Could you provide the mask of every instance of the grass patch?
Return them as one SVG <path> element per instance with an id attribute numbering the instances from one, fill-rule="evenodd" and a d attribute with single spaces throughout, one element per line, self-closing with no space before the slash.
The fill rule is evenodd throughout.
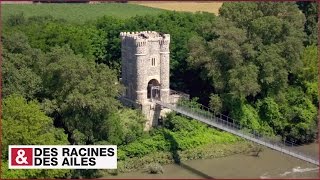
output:
<path id="1" fill-rule="evenodd" d="M 129 18 L 134 16 L 139 15 L 157 14 L 166 11 L 160 9 L 142 6 L 136 4 L 116 3 L 102 3 L 98 4 L 2 4 L 2 20 L 6 21 L 10 15 L 22 13 L 27 17 L 38 16 L 47 16 L 49 15 L 59 19 L 64 19 L 71 22 L 76 23 L 83 23 L 87 21 L 94 20 L 98 18 L 106 15 L 111 16 L 118 18 Z"/>
<path id="2" fill-rule="evenodd" d="M 204 124 L 195 120 L 188 119 L 184 117 L 173 114 L 169 114 L 168 118 L 165 122 L 165 128 L 154 129 L 149 136 L 144 137 L 124 146 L 120 146 L 118 156 L 119 160 L 123 160 L 127 158 L 140 157 L 156 152 L 162 151 L 171 153 L 179 151 L 183 151 L 193 149 L 203 145 L 212 144 L 231 144 L 242 140 L 242 139 L 226 132 L 223 132 L 213 128 L 211 128 Z"/>
<path id="3" fill-rule="evenodd" d="M 158 163 L 161 165 L 173 163 L 178 163 L 182 161 L 197 159 L 201 159 L 222 157 L 240 153 L 245 153 L 254 149 L 251 143 L 226 132 L 223 132 L 213 128 L 209 127 L 203 123 L 180 116 L 173 113 L 167 115 L 164 127 L 155 129 L 148 135 L 141 138 L 133 142 L 123 146 L 119 146 L 118 151 L 118 172 L 127 172 L 140 170 L 149 164 Z"/>

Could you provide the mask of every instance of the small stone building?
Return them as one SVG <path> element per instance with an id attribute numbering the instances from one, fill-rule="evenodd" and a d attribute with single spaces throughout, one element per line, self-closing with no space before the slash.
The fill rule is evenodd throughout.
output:
<path id="1" fill-rule="evenodd" d="M 170 81 L 169 82 L 170 70 L 170 53 L 169 49 L 170 39 L 170 34 L 164 34 L 152 31 L 145 31 L 141 32 L 120 32 L 121 42 L 122 72 L 121 82 L 125 87 L 125 91 L 122 97 L 123 103 L 135 104 L 137 108 L 141 108 L 142 112 L 146 115 L 148 121 L 146 125 L 147 129 L 158 124 L 158 120 L 161 114 L 163 114 L 169 110 L 162 109 L 151 101 L 152 98 L 167 103 L 175 103 L 179 99 L 179 95 L 173 95 L 169 87 Z"/>

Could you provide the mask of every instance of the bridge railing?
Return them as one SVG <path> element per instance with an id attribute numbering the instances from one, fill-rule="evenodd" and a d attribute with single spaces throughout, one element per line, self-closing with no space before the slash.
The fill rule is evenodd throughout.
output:
<path id="1" fill-rule="evenodd" d="M 270 137 L 257 131 L 244 126 L 234 119 L 219 113 L 214 113 L 211 109 L 200 104 L 194 103 L 187 100 L 183 100 L 172 106 L 181 112 L 185 112 L 184 115 L 188 114 L 194 117 L 198 117 L 198 119 L 204 119 L 222 127 L 235 134 L 242 136 L 246 136 L 246 139 L 251 139 L 258 143 L 279 151 L 307 161 L 315 164 L 319 165 L 318 157 L 310 156 L 304 153 L 299 150 L 295 150 L 295 147 L 297 147 L 300 145 L 292 141 L 284 140 L 280 140 L 279 137 Z"/>
<path id="2" fill-rule="evenodd" d="M 170 95 L 179 95 L 181 98 L 185 99 L 189 99 L 190 97 L 190 95 L 179 91 L 177 91 L 170 89 Z"/>

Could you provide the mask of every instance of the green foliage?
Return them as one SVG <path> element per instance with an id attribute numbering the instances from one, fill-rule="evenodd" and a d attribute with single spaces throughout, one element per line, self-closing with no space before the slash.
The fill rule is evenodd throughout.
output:
<path id="1" fill-rule="evenodd" d="M 205 145 L 199 146 L 195 148 L 184 151 L 177 151 L 177 155 L 178 154 L 181 161 L 185 161 L 199 159 L 208 159 L 224 157 L 236 154 L 242 153 L 246 153 L 250 152 L 253 148 L 251 142 L 241 141 L 236 143 L 228 144 L 218 144 L 212 143 Z M 125 160 L 118 161 L 118 172 L 129 172 L 138 171 L 145 167 L 146 164 L 157 163 L 161 164 L 161 165 L 173 163 L 172 154 L 171 152 L 167 152 L 157 151 L 159 152 L 152 153 L 142 157 L 129 158 Z"/>
<path id="2" fill-rule="evenodd" d="M 143 130 L 145 122 L 145 120 L 142 114 L 141 114 L 137 111 L 129 109 L 123 109 L 113 114 L 105 123 L 103 132 L 106 132 L 106 139 L 112 144 L 121 145 L 130 143 L 134 141 L 139 137 L 140 137 L 144 134 Z M 102 136 L 104 135 L 103 133 Z"/>
<path id="3" fill-rule="evenodd" d="M 260 90 L 260 86 L 257 82 L 258 76 L 258 67 L 253 64 L 247 64 L 249 65 L 242 66 L 235 69 L 233 69 L 229 70 L 229 75 L 230 79 L 228 81 L 228 85 L 230 89 L 230 93 L 237 97 L 242 98 L 246 97 L 250 95 L 255 96 Z"/>
<path id="4" fill-rule="evenodd" d="M 97 64 L 93 61 L 74 54 L 74 53 L 68 46 L 51 48 L 50 52 L 44 53 L 37 49 L 31 48 L 26 37 L 21 33 L 12 32 L 5 35 L 4 42 L 4 50 L 3 57 L 6 61 L 3 63 L 5 88 L 3 89 L 4 97 L 14 93 L 18 93 L 29 99 L 38 99 L 41 103 L 43 108 L 47 114 L 54 118 L 57 126 L 62 127 L 70 134 L 71 143 L 82 144 L 92 143 L 96 141 L 106 140 L 103 124 L 104 125 L 110 115 L 117 111 L 121 104 L 115 99 L 121 91 L 121 87 L 118 83 L 115 72 L 102 64 Z M 135 135 L 126 135 L 126 141 L 130 141 L 130 138 L 135 138 Z M 137 130 L 136 126 L 132 126 L 133 130 Z M 133 117 L 136 115 L 132 115 L 128 117 Z M 139 130 L 137 134 L 142 133 Z"/>
<path id="5" fill-rule="evenodd" d="M 256 36 L 261 37 L 263 45 L 264 44 L 268 44 L 266 45 L 276 42 L 281 41 L 284 36 L 283 35 L 283 28 L 287 28 L 284 26 L 283 25 L 283 20 L 278 18 L 274 16 L 268 16 L 264 17 L 258 18 L 253 21 L 251 26 L 252 30 Z M 268 29 L 268 31 L 265 30 Z"/>
<path id="6" fill-rule="evenodd" d="M 296 73 L 296 71 L 301 65 L 301 61 L 300 57 L 302 53 L 304 36 L 304 17 L 294 3 L 276 3 L 265 2 L 261 3 L 224 3 L 220 11 L 222 16 L 232 21 L 237 27 L 244 28 L 247 32 L 247 37 L 256 52 L 250 52 L 257 57 L 251 60 L 261 70 L 259 74 L 259 79 L 262 86 L 261 91 L 264 93 L 277 93 L 281 88 L 285 88 L 288 81 L 288 76 L 292 73 Z M 244 14 L 248 16 L 238 16 L 238 14 Z"/>
<path id="7" fill-rule="evenodd" d="M 264 94 L 272 93 L 276 93 L 287 86 L 288 78 L 288 71 L 285 67 L 287 62 L 285 58 L 281 57 L 281 51 L 278 46 L 274 45 L 270 45 L 272 46 L 267 46 L 262 50 L 261 51 L 260 55 L 258 56 L 256 60 L 257 62 L 260 66 L 261 70 L 259 74 L 259 78 Z"/>
<path id="8" fill-rule="evenodd" d="M 318 96 L 317 85 L 317 48 L 314 44 L 304 48 L 303 43 L 308 44 L 315 41 L 314 4 L 300 7 L 302 14 L 295 3 L 224 3 L 220 11 L 221 16 L 217 17 L 207 13 L 188 13 L 168 12 L 150 15 L 145 11 L 151 9 L 134 5 L 114 4 L 88 5 L 88 9 L 94 8 L 100 11 L 90 11 L 89 15 L 79 5 L 63 5 L 59 6 L 63 12 L 67 6 L 72 8 L 60 18 L 72 20 L 82 19 L 74 25 L 65 20 L 56 19 L 59 10 L 42 12 L 38 10 L 39 15 L 51 13 L 54 17 L 46 16 L 30 17 L 30 12 L 39 6 L 21 6 L 21 11 L 5 11 L 16 15 L 11 16 L 5 25 L 3 37 L 3 93 L 6 103 L 11 105 L 4 113 L 4 123 L 12 124 L 14 117 L 19 117 L 24 124 L 31 119 L 35 125 L 30 127 L 33 134 L 25 134 L 23 141 L 13 138 L 23 127 L 16 123 L 17 129 L 5 129 L 4 143 L 16 143 L 20 144 L 58 142 L 65 144 L 119 144 L 118 158 L 125 161 L 160 152 L 197 151 L 193 149 L 212 144 L 232 143 L 241 140 L 231 135 L 211 128 L 199 122 L 172 114 L 168 115 L 163 128 L 154 129 L 149 134 L 143 132 L 144 118 L 138 111 L 123 108 L 116 98 L 123 90 L 116 77 L 120 75 L 121 40 L 118 34 L 123 31 L 135 31 L 152 30 L 171 34 L 170 55 L 171 88 L 190 93 L 193 98 L 191 102 L 183 101 L 178 102 L 192 107 L 199 113 L 204 113 L 199 102 L 209 105 L 212 110 L 225 113 L 238 120 L 245 130 L 256 131 L 269 136 L 280 135 L 285 139 L 295 140 L 299 142 L 310 142 L 315 139 Z M 70 177 L 67 171 L 48 171 L 32 170 L 10 171 L 5 168 L 5 177 Z M 141 15 L 126 19 L 120 19 L 114 14 L 115 10 L 108 11 L 109 16 L 104 16 L 107 7 L 125 8 L 118 12 L 126 12 L 130 16 L 135 13 Z M 75 171 L 71 177 L 95 177 L 100 174 L 96 171 Z M 63 127 L 68 134 L 70 142 L 66 142 L 65 134 L 52 126 L 52 118 L 56 127 Z M 39 110 L 39 104 L 28 100 L 38 100 L 43 110 L 51 119 Z M 81 15 L 64 16 L 77 9 Z M 87 24 L 78 24 L 99 16 L 100 18 Z M 38 5 L 43 8 L 57 8 L 57 5 Z M 306 25 L 303 13 L 307 16 L 307 22 L 313 22 Z M 205 157 L 202 153 L 193 157 Z M 5 9 L 16 6 L 5 5 Z M 12 94 L 21 94 L 19 98 Z M 14 103 L 20 105 L 15 108 Z"/>
<path id="9" fill-rule="evenodd" d="M 239 104 L 239 107 L 235 108 L 232 112 L 231 116 L 236 118 L 239 122 L 241 126 L 241 128 L 248 130 L 250 132 L 258 132 L 262 134 L 268 136 L 272 136 L 273 134 L 274 136 L 273 131 L 269 126 L 268 124 L 262 122 L 259 115 L 257 111 L 254 107 L 249 104 L 243 102 Z"/>
<path id="10" fill-rule="evenodd" d="M 153 152 L 162 151 L 168 151 L 170 147 L 170 146 L 169 142 L 166 142 L 162 132 L 159 131 L 154 134 L 150 136 L 148 136 L 138 139 L 138 140 L 127 145 L 122 147 L 123 148 L 120 147 L 125 153 L 127 157 L 141 157 L 145 155 Z"/>
<path id="11" fill-rule="evenodd" d="M 14 14 L 9 15 L 6 23 L 9 27 L 10 26 L 25 25 L 26 23 L 26 19 L 23 13 L 21 11 L 20 13 Z"/>
<path id="12" fill-rule="evenodd" d="M 200 23 L 213 21 L 216 17 L 212 14 L 206 13 L 186 13 L 167 12 L 157 15 L 141 15 L 125 20 L 109 16 L 98 19 L 96 25 L 97 29 L 104 31 L 107 35 L 108 43 L 105 47 L 106 56 L 98 62 L 102 62 L 112 67 L 116 68 L 120 71 L 120 59 L 121 53 L 119 32 L 123 31 L 127 32 L 132 31 L 152 30 L 160 32 L 168 33 L 172 36 L 170 44 L 170 67 L 172 74 L 175 78 L 172 78 L 171 85 L 174 89 L 181 90 L 188 86 L 189 82 L 192 82 L 195 77 L 189 70 L 186 62 L 188 50 L 186 44 L 190 37 L 196 33 L 196 29 Z M 189 89 L 194 87 L 191 85 Z"/>
<path id="13" fill-rule="evenodd" d="M 243 3 L 239 2 L 231 3 L 225 2 L 221 8 L 219 10 L 219 14 L 229 20 L 236 22 L 238 26 L 244 28 L 248 28 L 248 27 L 252 21 L 252 20 L 262 16 L 263 14 L 258 8 L 258 3 L 251 2 Z"/>
<path id="14" fill-rule="evenodd" d="M 304 85 L 306 88 L 306 94 L 311 101 L 312 101 L 315 106 L 319 105 L 318 104 L 318 100 L 319 102 L 318 97 L 319 99 L 318 94 L 319 94 L 318 89 L 318 83 L 316 82 L 311 83 L 309 82 L 305 82 L 305 85 Z"/>
<path id="15" fill-rule="evenodd" d="M 3 104 L 3 126 L 6 131 L 3 131 L 3 153 L 5 158 L 7 154 L 7 145 L 14 144 L 28 145 L 37 144 L 49 144 L 53 145 L 58 144 L 67 144 L 67 138 L 62 129 L 58 129 L 54 128 L 52 119 L 48 117 L 41 111 L 38 103 L 33 101 L 27 102 L 22 96 L 16 95 L 12 95 L 4 99 Z M 8 128 L 10 127 L 16 127 L 14 128 Z M 28 129 L 28 131 L 25 130 Z"/>
<path id="16" fill-rule="evenodd" d="M 219 95 L 215 94 L 211 94 L 210 97 L 209 106 L 211 110 L 215 113 L 221 113 L 222 109 L 223 106 L 222 101 Z"/>
<path id="17" fill-rule="evenodd" d="M 262 17 L 271 17 L 273 16 L 284 20 L 290 23 L 296 27 L 303 27 L 304 25 L 305 18 L 303 14 L 301 14 L 295 3 L 287 2 L 276 3 L 272 2 L 251 2 L 247 3 L 241 2 L 232 3 L 223 3 L 222 7 L 219 10 L 220 15 L 236 23 L 237 27 L 240 27 L 245 29 L 249 29 L 253 20 L 258 19 Z M 274 27 L 269 27 L 272 28 Z"/>
<path id="18" fill-rule="evenodd" d="M 284 129 L 284 135 L 286 138 L 294 140 L 301 143 L 309 142 L 316 138 L 316 134 L 317 128 L 316 124 L 317 122 L 317 108 L 312 102 L 304 93 L 300 88 L 291 88 L 287 90 L 286 95 L 287 103 L 282 103 L 280 107 L 283 114 L 285 118 L 289 122 Z"/>
<path id="19" fill-rule="evenodd" d="M 302 56 L 303 67 L 301 69 L 301 76 L 303 79 L 303 80 L 311 82 L 316 82 L 318 77 L 318 53 L 316 44 L 311 46 L 307 46 L 304 50 Z"/>
<path id="20" fill-rule="evenodd" d="M 72 172 L 73 171 L 67 170 L 59 170 L 61 169 L 53 170 L 47 170 L 31 169 L 25 170 L 21 169 L 17 169 L 11 170 L 13 169 L 8 169 L 8 162 L 6 161 L 2 161 L 2 178 L 7 179 L 15 179 L 19 178 L 24 179 L 47 178 L 62 178 L 60 177 L 66 178 L 71 176 Z"/>
<path id="21" fill-rule="evenodd" d="M 35 48 L 40 49 L 45 52 L 49 52 L 52 47 L 59 46 L 68 45 L 73 50 L 75 54 L 81 54 L 86 57 L 90 58 L 95 57 L 96 59 L 100 59 L 104 57 L 105 52 L 102 51 L 107 42 L 106 41 L 105 33 L 103 33 L 95 28 L 89 25 L 79 25 L 67 24 L 63 21 L 54 19 L 49 17 L 45 19 L 47 23 L 41 23 L 43 20 L 38 17 L 29 18 L 25 24 L 17 26 L 10 28 L 16 31 L 22 31 L 28 36 L 29 42 L 31 47 Z M 34 36 L 35 33 L 38 36 Z"/>
<path id="22" fill-rule="evenodd" d="M 315 2 L 297 2 L 299 8 L 304 14 L 306 18 L 305 29 L 305 31 L 308 36 L 306 40 L 305 39 L 305 44 L 308 45 L 314 44 L 318 44 L 318 40 L 317 42 L 318 36 L 318 4 Z"/>
<path id="23" fill-rule="evenodd" d="M 313 45 L 309 46 L 307 46 L 304 50 L 302 57 L 303 66 L 302 67 L 299 72 L 297 82 L 299 82 L 303 88 L 305 92 L 305 93 L 313 103 L 313 104 L 317 106 L 318 104 L 318 57 L 317 46 Z"/>
<path id="24" fill-rule="evenodd" d="M 77 129 L 74 130 L 70 133 L 72 133 L 71 137 L 73 140 L 79 144 L 86 144 L 87 138 L 87 136 L 83 133 L 81 132 Z"/>
<path id="25" fill-rule="evenodd" d="M 119 102 L 115 99 L 118 95 L 121 88 L 117 81 L 115 73 L 106 66 L 102 64 L 97 64 L 74 54 L 67 46 L 63 48 L 54 48 L 51 52 L 46 54 L 47 58 L 47 63 L 42 74 L 44 85 L 44 97 L 45 95 L 44 107 L 51 116 L 57 117 L 66 127 L 66 128 L 70 133 L 77 129 L 87 137 L 87 143 L 92 143 L 97 140 L 102 140 L 100 136 L 103 132 L 103 125 L 110 115 L 120 106 Z"/>
<path id="26" fill-rule="evenodd" d="M 234 26 L 234 24 L 223 19 L 217 19 L 216 21 L 210 24 L 208 23 L 204 26 L 200 26 L 199 30 L 201 29 L 205 35 L 205 37 L 193 37 L 189 42 L 189 53 L 188 62 L 194 69 L 199 71 L 203 81 L 206 81 L 212 85 L 216 94 L 226 93 L 230 93 L 236 96 L 245 97 L 249 95 L 254 95 L 261 90 L 257 81 L 258 75 L 258 68 L 252 63 L 246 61 L 252 56 L 252 51 L 250 46 L 246 42 L 247 40 L 245 31 Z M 213 37 L 210 39 L 203 39 L 207 36 Z"/>
<path id="27" fill-rule="evenodd" d="M 69 175 L 71 170 L 9 170 L 7 164 L 6 160 L 8 155 L 8 145 L 35 145 L 33 144 L 41 145 L 61 145 L 68 144 L 67 136 L 62 129 L 58 129 L 53 126 L 53 122 L 51 118 L 47 117 L 44 112 L 41 111 L 38 103 L 34 101 L 27 102 L 22 96 L 18 95 L 10 95 L 4 99 L 3 104 L 3 118 L 2 122 L 3 126 L 2 137 L 2 166 L 3 164 L 2 173 L 2 178 L 46 178 L 65 177 Z"/>
<path id="28" fill-rule="evenodd" d="M 4 61 L 3 66 L 3 82 L 5 85 L 2 90 L 3 92 L 3 96 L 6 97 L 11 94 L 20 94 L 29 99 L 33 99 L 36 94 L 40 92 L 42 88 L 41 81 L 41 77 L 37 74 L 35 69 L 39 68 L 42 60 L 43 56 L 42 52 L 31 48 L 28 43 L 25 35 L 21 33 L 14 33 L 9 35 L 8 35 L 3 38 L 3 48 L 4 46 L 2 57 Z"/>
<path id="29" fill-rule="evenodd" d="M 165 127 L 170 130 L 174 132 L 181 131 L 191 131 L 196 129 L 199 128 L 200 123 L 199 125 L 196 121 L 190 121 L 187 119 L 181 116 L 176 116 L 175 114 L 171 113 L 172 114 L 168 114 L 167 118 L 168 118 L 165 122 Z"/>
<path id="30" fill-rule="evenodd" d="M 40 50 L 30 47 L 28 40 L 22 33 L 13 32 L 5 35 L 4 44 L 5 49 L 3 55 L 6 60 L 4 64 L 4 81 L 6 85 L 4 92 L 5 97 L 15 93 L 19 93 L 29 99 L 37 99 L 41 102 L 41 106 L 47 114 L 53 118 L 56 126 L 63 127 L 69 135 L 70 144 L 108 144 L 112 143 L 120 145 L 130 143 L 143 135 L 144 119 L 142 115 L 137 111 L 126 109 L 121 109 L 120 103 L 116 100 L 122 89 L 117 80 L 115 71 L 111 70 L 105 64 L 97 64 L 91 60 L 75 54 L 68 46 L 51 48 L 46 54 Z"/>
<path id="31" fill-rule="evenodd" d="M 303 45 L 305 36 L 305 18 L 295 3 L 272 3 L 268 2 L 252 3 L 224 3 L 220 10 L 220 17 L 211 22 L 200 24 L 197 35 L 191 38 L 188 43 L 189 53 L 188 62 L 203 83 L 210 84 L 211 90 L 208 94 L 215 94 L 215 97 L 207 95 L 209 106 L 217 106 L 235 119 L 239 120 L 240 124 L 251 131 L 255 130 L 268 135 L 276 134 L 303 142 L 311 141 L 315 138 L 314 121 L 314 106 L 311 102 L 317 104 L 317 53 L 316 46 L 311 46 L 304 49 Z M 298 98 L 295 91 L 302 87 L 303 91 L 298 93 L 302 99 Z M 304 107 L 298 105 L 300 100 Z M 222 108 L 218 106 L 222 103 Z"/>
<path id="32" fill-rule="evenodd" d="M 268 123 L 269 126 L 273 128 L 275 132 L 282 134 L 283 132 L 283 130 L 287 123 L 285 119 L 280 111 L 280 108 L 273 98 L 269 97 L 257 102 L 258 109 L 260 116 L 263 121 Z"/>
<path id="33" fill-rule="evenodd" d="M 164 128 L 161 128 L 153 130 L 150 135 L 139 139 L 125 146 L 120 147 L 122 156 L 120 158 L 124 158 L 123 154 L 126 154 L 127 157 L 141 157 L 146 155 L 152 153 L 160 151 L 168 151 L 179 150 L 183 151 L 191 149 L 197 147 L 201 145 L 205 145 L 211 143 L 221 144 L 224 143 L 232 143 L 240 140 L 238 138 L 226 132 L 221 132 L 217 130 L 213 129 L 202 123 L 197 121 L 188 119 L 174 114 L 168 114 L 166 119 Z"/>
<path id="34" fill-rule="evenodd" d="M 111 16 L 105 16 L 103 17 L 98 19 L 95 23 L 96 28 L 100 31 L 105 33 L 106 34 L 106 38 L 108 43 L 104 46 L 102 50 L 103 50 L 104 56 L 98 59 L 96 59 L 97 62 L 107 64 L 108 66 L 118 70 L 118 72 L 120 72 L 121 52 L 120 45 L 121 47 L 121 41 L 119 35 L 120 32 L 124 31 L 124 26 L 126 21 L 118 18 L 115 18 Z"/>
<path id="35" fill-rule="evenodd" d="M 258 131 L 260 129 L 259 118 L 258 114 L 255 109 L 251 106 L 247 104 L 244 104 L 241 109 L 242 111 L 242 117 L 240 114 L 240 124 L 244 127 L 246 127 L 253 130 Z M 236 115 L 235 117 L 237 117 Z"/>

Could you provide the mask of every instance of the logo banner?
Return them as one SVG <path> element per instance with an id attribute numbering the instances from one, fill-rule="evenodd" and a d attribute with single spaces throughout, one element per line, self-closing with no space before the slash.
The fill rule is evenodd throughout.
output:
<path id="1" fill-rule="evenodd" d="M 9 169 L 117 169 L 117 146 L 113 145 L 9 145 Z"/>

